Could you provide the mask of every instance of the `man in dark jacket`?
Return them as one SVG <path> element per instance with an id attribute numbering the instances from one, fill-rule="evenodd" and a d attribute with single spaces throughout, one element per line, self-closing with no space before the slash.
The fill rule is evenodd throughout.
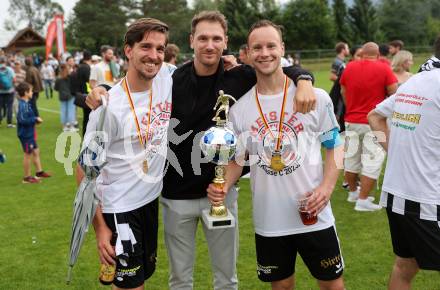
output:
<path id="1" fill-rule="evenodd" d="M 43 91 L 43 85 L 41 76 L 39 70 L 34 66 L 33 61 L 31 57 L 27 57 L 25 60 L 26 70 L 26 77 L 25 81 L 30 84 L 32 85 L 33 90 L 33 94 L 31 99 L 30 100 L 30 104 L 34 112 L 35 116 L 39 117 L 39 114 L 37 106 L 37 102 L 38 96 L 41 91 Z"/>

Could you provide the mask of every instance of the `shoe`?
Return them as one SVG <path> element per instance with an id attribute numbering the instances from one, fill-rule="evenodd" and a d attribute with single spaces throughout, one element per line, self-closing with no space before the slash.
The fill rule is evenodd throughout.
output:
<path id="1" fill-rule="evenodd" d="M 42 172 L 37 172 L 36 175 L 37 178 L 47 178 L 52 176 L 51 174 L 44 171 L 40 171 Z"/>
<path id="2" fill-rule="evenodd" d="M 70 127 L 70 129 L 69 127 L 67 131 L 72 132 L 77 132 L 80 130 L 78 128 L 74 127 Z"/>
<path id="3" fill-rule="evenodd" d="M 352 202 L 353 203 L 357 201 L 359 197 L 359 189 L 358 187 L 357 191 L 353 192 L 349 192 L 348 195 L 347 200 L 348 202 Z M 375 197 L 371 196 L 368 196 L 367 199 L 372 202 L 375 200 Z"/>
<path id="4" fill-rule="evenodd" d="M 7 128 L 14 128 L 17 127 L 13 124 L 9 124 L 8 123 Z"/>
<path id="5" fill-rule="evenodd" d="M 343 182 L 342 184 L 342 188 L 346 189 L 347 191 L 349 188 L 349 184 L 347 182 Z"/>
<path id="6" fill-rule="evenodd" d="M 361 200 L 363 199 L 358 199 L 356 202 L 355 208 L 353 208 L 357 211 L 376 211 L 381 209 L 383 207 L 379 206 L 381 205 L 375 204 L 367 198 L 368 199 Z"/>
<path id="7" fill-rule="evenodd" d="M 23 184 L 40 183 L 40 180 L 33 176 L 26 176 L 28 177 L 24 177 L 22 181 Z"/>

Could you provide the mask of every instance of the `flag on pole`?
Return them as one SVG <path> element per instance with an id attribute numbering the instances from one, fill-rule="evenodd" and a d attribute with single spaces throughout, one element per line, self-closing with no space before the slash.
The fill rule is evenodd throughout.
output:
<path id="1" fill-rule="evenodd" d="M 46 59 L 47 59 L 52 49 L 53 43 L 55 39 L 57 40 L 56 44 L 57 48 L 57 53 L 58 59 L 66 50 L 66 45 L 64 27 L 64 17 L 62 14 L 59 14 L 55 15 L 53 20 L 49 23 L 46 36 Z"/>

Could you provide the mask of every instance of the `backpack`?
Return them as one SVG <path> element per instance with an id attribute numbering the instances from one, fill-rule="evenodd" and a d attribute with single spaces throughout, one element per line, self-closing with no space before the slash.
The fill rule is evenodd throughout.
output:
<path id="1" fill-rule="evenodd" d="M 13 87 L 13 78 L 9 69 L 5 68 L 5 70 L 4 71 L 0 70 L 0 90 L 8 91 L 9 90 Z"/>

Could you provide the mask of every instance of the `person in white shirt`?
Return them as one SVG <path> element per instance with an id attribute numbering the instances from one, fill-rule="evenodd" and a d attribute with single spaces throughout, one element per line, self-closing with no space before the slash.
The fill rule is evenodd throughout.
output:
<path id="1" fill-rule="evenodd" d="M 46 98 L 48 99 L 53 97 L 53 88 L 55 77 L 55 72 L 53 68 L 48 62 L 48 60 L 45 60 L 40 70 L 41 72 L 44 86 Z"/>
<path id="2" fill-rule="evenodd" d="M 165 51 L 165 58 L 164 60 L 166 65 L 171 73 L 173 73 L 177 68 L 177 60 L 180 50 L 178 46 L 174 44 L 168 44 Z"/>
<path id="3" fill-rule="evenodd" d="M 117 77 L 113 75 L 110 65 L 113 59 L 114 55 L 113 49 L 107 45 L 103 45 L 101 48 L 102 61 L 91 67 L 90 84 L 91 88 L 95 88 L 97 85 L 102 84 L 113 86 Z"/>
<path id="4" fill-rule="evenodd" d="M 386 208 L 389 222 L 393 249 L 396 256 L 389 282 L 389 290 L 405 290 L 411 288 L 411 283 L 419 269 L 440 271 L 440 129 L 440 36 L 435 43 L 435 55 L 422 66 L 420 71 L 399 87 L 396 93 L 376 106 L 369 114 L 368 118 L 371 127 L 376 134 L 383 147 L 388 151 L 388 157 L 383 184 L 380 204 Z M 391 119 L 387 125 L 387 118 Z"/>
<path id="5" fill-rule="evenodd" d="M 128 61 L 128 71 L 126 77 L 110 90 L 106 117 L 104 123 L 106 163 L 97 179 L 97 191 L 100 201 L 93 221 L 101 264 L 116 264 L 116 273 L 113 283 L 116 288 L 144 289 L 144 283 L 153 273 L 155 269 L 158 227 L 158 198 L 162 189 L 162 179 L 167 149 L 167 131 L 171 110 L 171 94 L 172 82 L 171 75 L 162 64 L 168 37 L 168 26 L 161 21 L 150 18 L 142 18 L 130 25 L 125 35 L 124 51 Z M 84 147 L 90 142 L 92 134 L 96 129 L 102 106 L 91 113 L 85 136 Z M 111 239 L 117 236 L 115 249 L 111 243 Z"/>
<path id="6" fill-rule="evenodd" d="M 230 117 L 235 133 L 240 137 L 235 160 L 230 162 L 226 170 L 226 182 L 222 191 L 211 183 L 207 190 L 210 201 L 215 204 L 223 200 L 228 191 L 241 175 L 244 156 L 249 157 L 257 258 L 257 273 L 260 280 L 271 283 L 272 289 L 293 289 L 296 256 L 299 252 L 312 275 L 318 280 L 320 289 L 344 289 L 342 274 L 344 266 L 334 222 L 334 218 L 329 201 L 339 174 L 338 165 L 342 167 L 343 148 L 331 100 L 327 93 L 321 89 L 314 89 L 317 99 L 317 109 L 307 114 L 296 113 L 293 108 L 294 97 L 296 88 L 292 81 L 284 75 L 281 65 L 281 58 L 284 53 L 284 47 L 280 27 L 267 20 L 260 20 L 252 26 L 248 35 L 248 57 L 256 71 L 257 84 L 249 91 L 231 108 Z M 302 199 L 305 192 L 308 199 L 304 209 L 311 226 L 302 221 L 298 209 L 298 200 Z M 321 154 L 321 143 L 325 148 L 327 161 L 323 164 Z"/>

